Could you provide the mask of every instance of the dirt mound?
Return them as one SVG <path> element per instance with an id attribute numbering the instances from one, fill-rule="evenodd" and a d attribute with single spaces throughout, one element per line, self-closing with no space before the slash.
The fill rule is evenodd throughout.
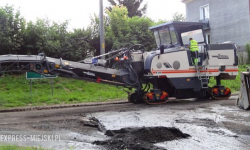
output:
<path id="1" fill-rule="evenodd" d="M 132 149 L 141 150 L 158 149 L 162 149 L 153 145 L 156 143 L 180 139 L 189 137 L 190 135 L 182 133 L 179 129 L 174 128 L 160 127 L 144 127 L 140 128 L 125 128 L 118 130 L 107 130 L 104 134 L 112 137 L 112 138 L 108 140 L 104 141 L 95 141 L 94 144 L 101 145 L 108 149 L 127 149 L 131 150 Z"/>

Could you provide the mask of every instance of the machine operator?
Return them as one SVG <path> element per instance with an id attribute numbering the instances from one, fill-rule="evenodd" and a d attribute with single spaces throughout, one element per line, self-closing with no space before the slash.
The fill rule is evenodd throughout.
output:
<path id="1" fill-rule="evenodd" d="M 190 38 L 189 41 L 189 47 L 191 54 L 191 59 L 193 64 L 196 65 L 198 64 L 198 42 L 194 40 L 192 39 L 194 38 Z"/>

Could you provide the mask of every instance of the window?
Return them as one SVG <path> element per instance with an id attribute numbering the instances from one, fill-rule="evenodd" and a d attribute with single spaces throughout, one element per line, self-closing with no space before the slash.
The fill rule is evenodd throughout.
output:
<path id="1" fill-rule="evenodd" d="M 160 30 L 159 31 L 161 41 L 161 45 L 168 46 L 171 42 L 170 36 L 168 28 Z"/>
<path id="2" fill-rule="evenodd" d="M 160 41 L 159 32 L 158 31 L 154 31 L 154 34 L 157 46 L 160 47 Z"/>
<path id="3" fill-rule="evenodd" d="M 182 41 L 183 41 L 183 45 L 185 45 L 189 44 L 189 39 L 192 38 L 198 42 L 199 43 L 204 43 L 204 38 L 203 33 L 201 29 L 197 29 L 199 30 L 194 30 L 192 31 L 181 33 Z"/>
<path id="4" fill-rule="evenodd" d="M 204 20 L 209 19 L 209 5 L 204 5 L 206 6 L 201 6 L 200 9 L 200 20 Z"/>
<path id="5" fill-rule="evenodd" d="M 172 44 L 173 45 L 178 44 L 177 37 L 176 38 L 176 33 L 173 27 L 170 27 L 170 34 L 172 41 L 171 45 Z"/>

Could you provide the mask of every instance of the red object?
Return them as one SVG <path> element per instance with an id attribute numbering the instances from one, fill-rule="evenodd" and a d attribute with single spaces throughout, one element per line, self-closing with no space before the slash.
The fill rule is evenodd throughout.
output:
<path id="1" fill-rule="evenodd" d="M 99 83 L 100 83 L 102 79 L 99 77 L 98 76 L 96 82 Z"/>
<path id="2" fill-rule="evenodd" d="M 224 95 L 226 95 L 230 92 L 232 91 L 228 88 L 226 88 L 224 92 Z"/>
<path id="3" fill-rule="evenodd" d="M 126 56 L 123 57 L 125 61 L 126 60 L 129 58 Z"/>
<path id="4" fill-rule="evenodd" d="M 150 92 L 148 94 L 147 92 L 147 96 L 149 99 L 153 99 L 153 94 L 155 93 Z"/>
<path id="5" fill-rule="evenodd" d="M 168 96 L 168 93 L 164 91 L 162 93 L 161 100 L 162 100 Z"/>
<path id="6" fill-rule="evenodd" d="M 158 76 L 158 78 L 168 78 L 165 76 Z"/>
<path id="7" fill-rule="evenodd" d="M 215 94 L 219 94 L 219 89 L 217 88 L 213 88 L 213 93 Z"/>
<path id="8" fill-rule="evenodd" d="M 117 57 L 114 59 L 117 61 L 120 59 Z"/>

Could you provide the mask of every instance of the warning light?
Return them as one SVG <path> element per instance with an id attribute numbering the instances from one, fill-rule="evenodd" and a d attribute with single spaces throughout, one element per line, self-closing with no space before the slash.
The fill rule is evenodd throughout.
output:
<path id="1" fill-rule="evenodd" d="M 42 71 L 46 74 L 48 73 L 48 70 L 46 70 Z"/>
<path id="2" fill-rule="evenodd" d="M 147 97 L 150 99 L 153 99 L 153 93 L 149 92 L 151 93 L 147 93 Z"/>
<path id="3" fill-rule="evenodd" d="M 60 65 L 56 64 L 55 63 L 55 68 L 60 68 Z"/>
<path id="4" fill-rule="evenodd" d="M 168 93 L 164 91 L 163 91 L 161 96 L 161 100 L 162 100 L 168 96 Z"/>
<path id="5" fill-rule="evenodd" d="M 152 93 L 148 93 L 148 96 L 152 96 Z"/>
<path id="6" fill-rule="evenodd" d="M 213 93 L 218 94 L 219 90 L 218 88 L 213 88 Z"/>
<path id="7" fill-rule="evenodd" d="M 226 88 L 224 94 L 225 95 L 227 95 L 232 91 L 228 88 Z"/>

